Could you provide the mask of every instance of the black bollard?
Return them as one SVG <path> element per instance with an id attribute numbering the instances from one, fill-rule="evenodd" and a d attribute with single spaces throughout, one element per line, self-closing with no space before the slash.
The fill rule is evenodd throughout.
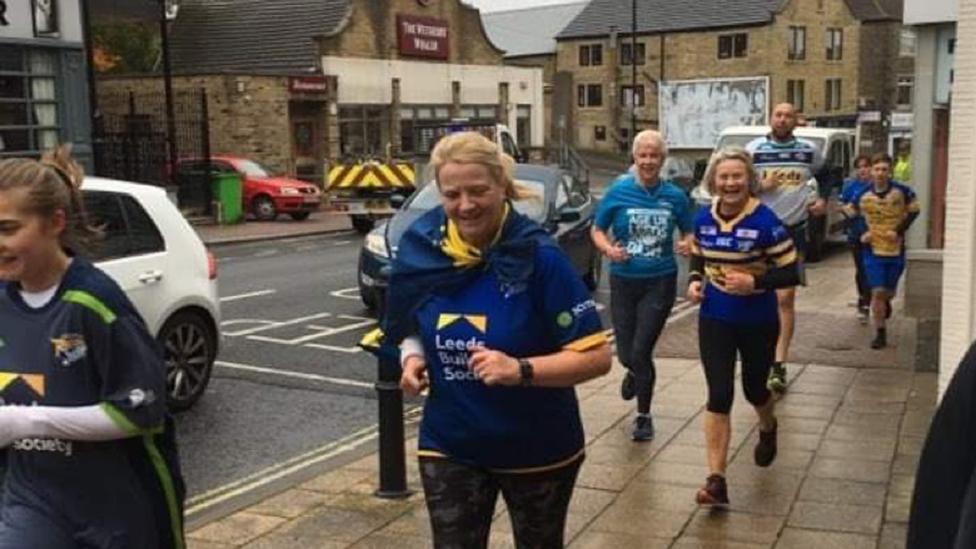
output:
<path id="1" fill-rule="evenodd" d="M 399 385 L 400 377 L 400 367 L 396 361 L 387 357 L 378 356 L 378 377 L 375 387 L 378 394 L 379 426 L 379 465 L 380 485 L 375 494 L 379 498 L 398 499 L 409 497 L 412 493 L 407 488 L 406 475 L 403 401 L 402 392 Z"/>

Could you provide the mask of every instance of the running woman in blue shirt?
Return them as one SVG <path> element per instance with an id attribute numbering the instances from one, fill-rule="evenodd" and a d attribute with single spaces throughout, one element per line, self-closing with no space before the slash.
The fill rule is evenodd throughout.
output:
<path id="1" fill-rule="evenodd" d="M 114 281 L 77 254 L 97 233 L 86 223 L 79 188 L 83 174 L 64 147 L 38 161 L 23 159 L 0 160 L 0 438 L 7 459 L 0 513 L 0 549 L 38 549 L 115 548 L 167 549 L 184 547 L 182 512 L 184 488 L 177 460 L 172 424 L 165 411 L 165 370 L 161 353 L 135 309 Z"/>
<path id="2" fill-rule="evenodd" d="M 673 234 L 677 228 L 683 237 L 678 247 L 686 253 L 692 224 L 692 207 L 684 191 L 669 181 L 662 181 L 658 176 L 668 151 L 660 132 L 645 129 L 636 135 L 633 145 L 634 168 L 615 181 L 599 203 L 591 235 L 596 247 L 610 259 L 611 313 L 619 359 L 627 370 L 621 389 L 622 396 L 626 401 L 637 396 L 637 415 L 634 421 L 633 441 L 653 440 L 654 428 L 650 411 L 656 375 L 652 352 L 675 302 L 677 270 L 674 254 Z"/>
<path id="3" fill-rule="evenodd" d="M 611 362 L 610 350 L 595 304 L 569 260 L 540 226 L 514 209 L 513 200 L 542 200 L 517 187 L 512 178 L 514 163 L 489 140 L 474 131 L 445 136 L 432 151 L 431 159 L 442 204 L 421 217 L 402 236 L 394 262 L 384 323 L 385 346 L 401 344 L 402 389 L 412 395 L 430 385 L 418 438 L 420 471 L 436 547 L 486 547 L 499 491 L 505 498 L 517 547 L 562 547 L 567 510 L 583 455 L 584 437 L 573 385 L 607 373 Z"/>
<path id="4" fill-rule="evenodd" d="M 863 264 L 863 255 L 865 246 L 860 240 L 866 229 L 863 216 L 852 213 L 848 207 L 842 210 L 846 218 L 846 233 L 848 245 L 851 251 L 855 267 L 855 280 L 858 297 L 857 304 L 857 311 L 861 324 L 867 324 L 871 299 L 870 288 L 867 282 Z M 871 185 L 871 164 L 869 155 L 862 154 L 855 157 L 855 175 L 844 182 L 839 199 L 843 207 L 849 205 L 860 192 Z"/>
<path id="5" fill-rule="evenodd" d="M 729 501 L 726 480 L 726 469 L 731 432 L 730 413 L 733 400 L 736 357 L 741 357 L 743 388 L 747 401 L 755 407 L 759 420 L 759 440 L 754 450 L 754 462 L 761 467 L 768 467 L 776 457 L 778 425 L 774 413 L 775 400 L 767 386 L 767 376 L 773 364 L 779 328 L 776 289 L 796 285 L 799 281 L 796 250 L 787 230 L 773 212 L 755 198 L 759 186 L 749 153 L 741 149 L 727 149 L 714 153 L 705 176 L 706 185 L 715 199 L 711 208 L 701 210 L 695 220 L 687 297 L 692 302 L 701 303 L 699 325 L 699 346 L 708 388 L 707 409 L 704 422 L 709 475 L 704 486 L 695 494 L 699 505 L 727 505 Z"/>

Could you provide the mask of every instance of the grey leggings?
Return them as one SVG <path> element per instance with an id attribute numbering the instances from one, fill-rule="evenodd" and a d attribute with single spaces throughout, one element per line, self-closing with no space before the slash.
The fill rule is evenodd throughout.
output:
<path id="1" fill-rule="evenodd" d="M 501 492 L 509 512 L 516 547 L 520 549 L 559 549 L 563 547 L 564 528 L 569 504 L 582 458 L 557 469 L 534 473 L 500 473 L 458 463 L 446 458 L 419 457 L 420 472 L 433 533 L 434 547 L 438 549 L 474 549 L 487 547 L 497 496 Z"/>
<path id="2" fill-rule="evenodd" d="M 656 379 L 656 373 L 653 358 L 653 350 L 676 300 L 676 273 L 664 276 L 651 278 L 631 278 L 612 275 L 610 280 L 611 290 L 611 314 L 618 358 L 635 377 L 638 412 L 649 413 Z"/>

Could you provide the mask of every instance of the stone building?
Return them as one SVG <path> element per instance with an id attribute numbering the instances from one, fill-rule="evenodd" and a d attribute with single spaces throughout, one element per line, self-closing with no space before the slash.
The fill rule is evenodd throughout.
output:
<path id="1" fill-rule="evenodd" d="M 90 169 L 92 162 L 89 97 L 80 1 L 76 0 L 52 0 L 43 4 L 19 0 L 0 0 L 0 159 L 16 156 L 36 156 L 60 143 L 71 142 L 75 157 Z"/>
<path id="2" fill-rule="evenodd" d="M 486 37 L 479 12 L 461 1 L 392 0 L 378 3 L 370 0 L 242 0 L 233 2 L 185 0 L 170 28 L 174 89 L 207 89 L 212 152 L 245 155 L 312 181 L 322 182 L 328 164 L 343 158 L 409 156 L 423 143 L 423 126 L 459 118 L 503 123 L 520 132 L 519 139 L 531 146 L 543 146 L 542 69 L 504 66 L 503 53 Z M 155 78 L 125 78 L 104 79 L 99 88 L 141 90 L 162 84 Z"/>
<path id="3" fill-rule="evenodd" d="M 544 126 L 546 130 L 546 143 L 563 141 L 567 128 L 565 118 L 561 121 L 552 117 L 552 106 L 557 88 L 555 84 L 556 70 L 556 44 L 555 36 L 580 13 L 587 4 L 586 2 L 576 2 L 492 12 L 483 14 L 483 20 L 486 31 L 492 42 L 505 51 L 504 62 L 510 65 L 543 68 L 544 104 Z"/>
<path id="4" fill-rule="evenodd" d="M 698 154 L 723 122 L 726 112 L 695 114 L 702 105 L 686 104 L 686 119 L 673 119 L 682 92 L 708 98 L 714 94 L 745 94 L 755 113 L 742 119 L 762 123 L 771 104 L 792 101 L 811 125 L 855 127 L 859 112 L 868 109 L 890 111 L 890 96 L 895 86 L 894 52 L 877 48 L 874 41 L 897 44 L 900 12 L 882 8 L 897 0 L 742 0 L 732 3 L 719 0 L 703 0 L 692 3 L 663 0 L 637 0 L 636 47 L 632 46 L 631 15 L 618 0 L 593 0 L 557 37 L 557 71 L 571 74 L 574 100 L 563 113 L 555 106 L 554 116 L 567 116 L 576 130 L 575 141 L 581 149 L 620 150 L 628 141 L 631 113 L 634 106 L 637 129 L 671 124 L 705 124 L 698 142 L 685 147 Z M 883 139 L 872 134 L 864 140 L 864 148 L 873 150 Z M 658 105 L 661 97 L 667 98 L 667 105 Z M 636 62 L 636 83 L 631 73 Z"/>

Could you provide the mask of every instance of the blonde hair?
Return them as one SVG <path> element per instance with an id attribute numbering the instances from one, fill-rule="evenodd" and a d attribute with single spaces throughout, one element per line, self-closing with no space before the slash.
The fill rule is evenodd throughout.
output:
<path id="1" fill-rule="evenodd" d="M 94 241 L 101 236 L 101 231 L 90 225 L 84 207 L 80 189 L 84 174 L 82 167 L 71 159 L 71 144 L 65 144 L 43 154 L 40 161 L 24 158 L 13 158 L 0 161 L 0 192 L 15 190 L 26 190 L 25 198 L 21 206 L 26 212 L 49 219 L 59 210 L 64 212 L 66 224 L 60 236 L 61 245 L 75 254 L 89 250 Z"/>
<path id="2" fill-rule="evenodd" d="M 640 145 L 645 142 L 652 144 L 660 151 L 663 157 L 667 157 L 668 153 L 668 148 L 665 140 L 659 131 L 651 129 L 645 129 L 635 135 L 632 146 L 632 155 L 636 156 Z"/>
<path id="3" fill-rule="evenodd" d="M 715 178 L 718 165 L 726 161 L 738 161 L 744 164 L 746 168 L 749 184 L 748 188 L 751 196 L 756 196 L 760 190 L 760 183 L 753 163 L 751 154 L 741 147 L 727 147 L 719 150 L 712 154 L 704 176 L 705 187 L 712 196 L 717 194 L 715 187 Z"/>
<path id="4" fill-rule="evenodd" d="M 431 153 L 430 164 L 439 187 L 440 170 L 448 163 L 467 164 L 478 164 L 484 166 L 493 180 L 504 187 L 506 197 L 514 201 L 537 196 L 535 193 L 514 182 L 515 161 L 512 157 L 502 152 L 496 144 L 478 132 L 468 131 L 448 135 L 440 139 Z"/>

